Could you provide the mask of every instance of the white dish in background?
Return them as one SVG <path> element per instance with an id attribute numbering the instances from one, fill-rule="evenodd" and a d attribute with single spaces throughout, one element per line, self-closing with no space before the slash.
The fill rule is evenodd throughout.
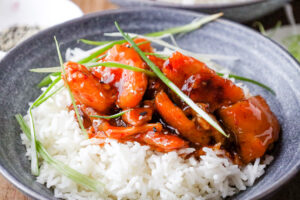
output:
<path id="1" fill-rule="evenodd" d="M 37 25 L 43 28 L 55 25 L 74 18 L 82 16 L 83 14 L 79 7 L 72 2 L 68 0 L 0 0 L 0 32 L 4 29 L 14 25 Z"/>
<path id="2" fill-rule="evenodd" d="M 0 33 L 15 25 L 20 26 L 37 26 L 43 29 L 63 22 L 71 19 L 79 17 L 83 15 L 83 13 L 79 7 L 75 4 L 69 0 L 0 0 Z M 0 51 L 0 59 L 5 56 L 6 52 Z"/>

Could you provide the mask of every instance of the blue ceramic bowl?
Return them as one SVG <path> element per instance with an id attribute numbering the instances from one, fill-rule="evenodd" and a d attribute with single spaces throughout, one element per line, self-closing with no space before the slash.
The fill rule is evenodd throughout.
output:
<path id="1" fill-rule="evenodd" d="M 125 31 L 143 33 L 155 31 L 188 23 L 194 19 L 204 15 L 185 11 L 157 8 L 143 9 L 117 10 L 88 15 L 53 27 L 41 32 L 10 51 L 0 63 L 0 141 L 0 171 L 6 178 L 27 195 L 36 199 L 55 199 L 52 192 L 43 185 L 35 182 L 35 177 L 30 174 L 30 163 L 25 156 L 25 148 L 21 143 L 19 126 L 14 118 L 15 113 L 21 113 L 25 114 L 28 107 L 27 103 L 33 100 L 39 95 L 40 91 L 36 86 L 44 75 L 28 72 L 31 67 L 47 67 L 59 65 L 53 39 L 54 34 L 61 44 L 61 51 L 64 52 L 69 47 L 79 46 L 85 49 L 92 48 L 76 41 L 80 38 L 99 40 L 107 39 L 102 34 L 106 32 L 115 32 L 114 20 L 118 21 Z M 229 55 L 239 58 L 235 63 L 229 62 L 222 62 L 223 65 L 229 68 L 236 74 L 254 79 L 272 87 L 277 95 L 275 96 L 255 85 L 248 85 L 253 94 L 260 94 L 265 97 L 279 120 L 282 128 L 282 136 L 276 145 L 273 154 L 275 158 L 263 176 L 253 186 L 231 198 L 234 199 L 253 199 L 264 198 L 276 190 L 298 172 L 300 164 L 300 111 L 300 73 L 299 64 L 283 49 L 268 39 L 245 27 L 225 20 L 219 20 L 209 24 L 202 28 L 177 39 L 178 43 L 181 47 L 189 50 L 203 53 Z"/>

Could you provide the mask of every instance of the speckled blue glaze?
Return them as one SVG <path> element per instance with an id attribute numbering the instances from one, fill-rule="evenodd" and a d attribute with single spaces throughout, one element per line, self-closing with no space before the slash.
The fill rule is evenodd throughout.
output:
<path id="1" fill-rule="evenodd" d="M 214 13 L 223 12 L 225 18 L 233 20 L 239 22 L 244 22 L 256 19 L 274 11 L 278 9 L 291 0 L 252 0 L 236 2 L 224 3 L 214 4 L 204 3 L 200 3 L 193 5 L 185 5 L 177 3 L 168 2 L 164 2 L 159 0 L 109 0 L 112 2 L 123 7 L 129 7 L 127 8 L 138 7 L 146 7 L 150 6 L 155 7 L 160 7 L 182 9 L 196 11 L 204 13 Z"/>
<path id="2" fill-rule="evenodd" d="M 103 36 L 103 32 L 116 32 L 113 21 L 118 21 L 125 31 L 143 33 L 161 30 L 165 28 L 184 24 L 204 15 L 184 11 L 156 8 L 144 9 L 118 10 L 97 13 L 73 20 L 46 30 L 29 39 L 11 51 L 0 63 L 0 136 L 0 172 L 10 181 L 26 194 L 36 199 L 54 199 L 52 191 L 42 185 L 35 182 L 35 178 L 30 173 L 30 164 L 25 155 L 25 148 L 21 143 L 20 130 L 13 116 L 17 113 L 25 114 L 28 107 L 27 103 L 35 99 L 41 91 L 36 88 L 37 83 L 42 79 L 43 75 L 28 72 L 30 68 L 55 66 L 59 64 L 53 39 L 55 34 L 61 45 L 61 51 L 65 52 L 66 48 L 78 46 L 85 49 L 91 47 L 76 41 L 81 38 L 101 40 L 109 38 Z M 278 116 L 282 129 L 282 138 L 276 145 L 273 153 L 275 160 L 267 169 L 266 174 L 257 181 L 254 186 L 236 195 L 231 199 L 261 199 L 266 197 L 276 190 L 299 171 L 300 165 L 300 120 L 300 71 L 298 63 L 286 52 L 279 46 L 255 32 L 240 25 L 224 20 L 219 20 L 205 26 L 198 30 L 178 38 L 178 44 L 186 49 L 202 53 L 210 53 L 234 56 L 240 59 L 234 62 L 222 62 L 222 64 L 229 68 L 236 74 L 255 79 L 272 87 L 277 92 L 277 97 L 254 85 L 248 85 L 253 94 L 260 94 L 267 99 L 274 113 Z"/>

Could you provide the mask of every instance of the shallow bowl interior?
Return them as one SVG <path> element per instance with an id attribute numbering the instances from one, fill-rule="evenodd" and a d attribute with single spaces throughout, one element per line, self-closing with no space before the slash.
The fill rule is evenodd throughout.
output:
<path id="1" fill-rule="evenodd" d="M 190 5 L 179 3 L 170 2 L 166 2 L 158 0 L 109 0 L 112 2 L 123 7 L 146 7 L 150 6 L 157 7 L 173 8 L 180 9 L 189 10 L 207 13 L 213 13 L 222 12 L 224 13 L 224 17 L 235 21 L 242 22 L 250 21 L 263 16 L 274 11 L 283 6 L 283 5 L 292 0 L 247 0 L 231 2 L 213 3 L 197 3 Z"/>
<path id="2" fill-rule="evenodd" d="M 97 13 L 73 20 L 46 30 L 24 42 L 9 53 L 0 63 L 0 117 L 1 121 L 0 126 L 0 170 L 3 175 L 20 189 L 28 195 L 37 199 L 55 199 L 52 192 L 43 185 L 36 183 L 30 172 L 30 164 L 25 155 L 25 147 L 21 144 L 19 128 L 14 118 L 15 113 L 25 114 L 28 107 L 28 103 L 36 98 L 41 91 L 35 86 L 42 79 L 42 75 L 28 72 L 30 68 L 55 66 L 59 64 L 56 53 L 53 37 L 55 35 L 60 43 L 62 53 L 69 47 L 79 47 L 87 49 L 92 47 L 77 42 L 79 38 L 99 40 L 108 39 L 102 35 L 106 32 L 115 32 L 114 21 L 118 21 L 125 31 L 143 33 L 155 31 L 187 23 L 198 17 L 202 17 L 203 15 L 185 11 L 156 8 L 142 9 L 119 10 Z M 282 128 L 282 136 L 273 153 L 275 160 L 268 168 L 265 175 L 257 181 L 254 186 L 236 195 L 231 199 L 249 199 L 262 198 L 270 194 L 295 174 L 299 170 L 300 160 L 300 136 L 299 132 L 300 128 L 300 112 L 294 112 L 300 110 L 300 79 L 300 72 L 298 64 L 288 53 L 274 43 L 255 32 L 240 25 L 223 20 L 219 20 L 205 26 L 200 29 L 177 38 L 178 44 L 183 48 L 193 51 L 203 53 L 227 55 L 238 59 L 234 61 L 217 61 L 223 65 L 229 68 L 236 74 L 252 78 L 272 87 L 276 91 L 276 96 L 256 86 L 247 83 L 253 94 L 260 94 L 266 98 L 272 109 L 278 117 Z"/>

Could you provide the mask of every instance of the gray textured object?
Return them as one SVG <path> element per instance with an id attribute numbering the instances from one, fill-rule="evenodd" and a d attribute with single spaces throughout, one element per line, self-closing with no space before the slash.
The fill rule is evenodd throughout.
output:
<path id="1" fill-rule="evenodd" d="M 0 126 L 0 171 L 4 176 L 26 194 L 37 199 L 54 199 L 52 191 L 34 181 L 35 177 L 30 174 L 30 163 L 25 156 L 25 148 L 21 143 L 19 126 L 13 116 L 17 113 L 25 114 L 28 107 L 27 102 L 33 101 L 40 94 L 40 90 L 36 88 L 37 83 L 42 79 L 43 75 L 28 72 L 29 68 L 46 67 L 59 65 L 54 43 L 53 36 L 56 36 L 61 45 L 61 51 L 65 52 L 66 48 L 78 46 L 85 49 L 91 47 L 77 42 L 77 39 L 82 38 L 98 40 L 109 39 L 103 36 L 103 32 L 115 32 L 114 21 L 118 21 L 125 31 L 143 33 L 161 30 L 170 27 L 185 24 L 202 15 L 191 12 L 157 8 L 144 9 L 116 10 L 93 14 L 67 22 L 43 31 L 19 45 L 7 54 L 0 62 L 0 117 L 1 121 Z M 240 59 L 234 63 L 226 62 L 221 63 L 231 69 L 236 74 L 255 79 L 272 87 L 277 93 L 276 97 L 264 90 L 254 85 L 248 84 L 253 94 L 260 94 L 266 98 L 272 109 L 278 117 L 282 128 L 282 136 L 272 153 L 276 158 L 267 169 L 266 174 L 259 179 L 254 186 L 230 199 L 262 199 L 271 194 L 296 174 L 300 167 L 300 122 L 300 88 L 300 71 L 298 63 L 284 50 L 276 44 L 252 30 L 237 24 L 224 20 L 219 20 L 205 26 L 198 30 L 178 38 L 178 44 L 182 47 L 195 52 L 220 54 L 234 56 Z"/>
<path id="2" fill-rule="evenodd" d="M 209 4 L 205 3 L 192 5 L 183 5 L 176 3 L 164 2 L 157 0 L 109 0 L 112 2 L 123 7 L 144 7 L 151 6 L 158 7 L 173 8 L 182 9 L 201 12 L 208 13 L 212 13 L 223 12 L 225 17 L 232 20 L 239 22 L 244 22 L 256 19 L 274 11 L 280 8 L 286 3 L 292 0 L 250 0 L 242 2 L 223 3 L 217 4 Z"/>

